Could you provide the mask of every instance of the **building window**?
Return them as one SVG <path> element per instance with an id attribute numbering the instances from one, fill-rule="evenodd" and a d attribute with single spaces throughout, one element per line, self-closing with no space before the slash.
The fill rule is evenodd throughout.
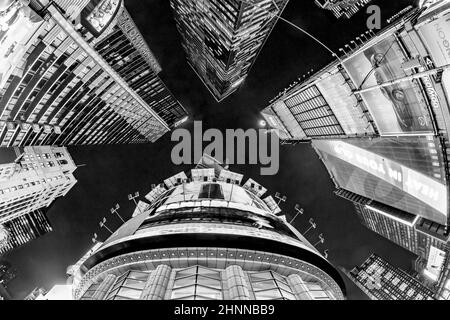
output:
<path id="1" fill-rule="evenodd" d="M 138 271 L 129 271 L 118 278 L 108 294 L 106 300 L 138 300 L 143 290 L 148 278 L 149 274 L 150 273 Z"/>
<path id="2" fill-rule="evenodd" d="M 251 284 L 255 295 L 256 300 L 296 300 L 296 298 L 287 282 L 286 278 L 272 271 L 266 271 L 264 272 L 250 273 L 249 275 Z"/>
<path id="3" fill-rule="evenodd" d="M 216 183 L 206 183 L 201 186 L 201 190 L 198 198 L 201 199 L 224 199 L 224 197 L 222 189 L 220 185 Z"/>
<path id="4" fill-rule="evenodd" d="M 185 269 L 176 272 L 174 283 L 172 288 L 171 299 L 178 300 L 219 300 L 223 299 L 221 277 L 220 271 L 215 270 L 198 266 Z"/>

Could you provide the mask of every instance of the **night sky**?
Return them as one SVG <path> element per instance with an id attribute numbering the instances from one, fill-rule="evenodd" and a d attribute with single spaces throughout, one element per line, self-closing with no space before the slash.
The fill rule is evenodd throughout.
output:
<path id="1" fill-rule="evenodd" d="M 127 194 L 138 190 L 143 195 L 150 191 L 152 183 L 161 183 L 165 178 L 192 167 L 172 165 L 170 156 L 173 145 L 168 134 L 154 144 L 114 146 L 92 146 L 68 147 L 77 165 L 83 165 L 75 173 L 78 183 L 65 197 L 57 200 L 48 212 L 54 231 L 4 256 L 17 270 L 18 277 L 10 283 L 9 289 L 14 298 L 23 299 L 35 286 L 50 289 L 53 285 L 66 283 L 66 268 L 77 261 L 92 246 L 91 237 L 95 231 L 103 241 L 108 235 L 107 231 L 99 229 L 98 223 L 102 217 L 107 216 L 107 226 L 116 230 L 121 221 L 109 213 L 109 209 L 118 202 L 121 207 L 119 211 L 124 217 L 130 217 L 135 207 L 127 199 Z M 312 40 L 280 20 L 265 45 L 245 82 L 238 91 L 221 103 L 217 103 L 187 64 L 185 59 L 168 0 L 126 0 L 125 5 L 163 68 L 160 75 L 176 97 L 190 113 L 190 121 L 184 127 L 192 129 L 192 120 L 203 120 L 203 128 L 240 129 L 256 128 L 260 119 L 259 111 L 268 105 L 270 100 L 297 78 L 311 69 L 318 70 L 333 59 L 331 55 Z M 315 244 L 319 233 L 323 233 L 326 240 L 319 250 L 329 249 L 331 262 L 339 267 L 350 268 L 360 264 L 374 251 L 395 265 L 406 270 L 410 269 L 413 255 L 360 225 L 352 204 L 333 195 L 334 186 L 325 168 L 309 145 L 292 146 L 282 146 L 280 150 L 280 170 L 277 176 L 260 176 L 260 166 L 230 166 L 231 170 L 242 173 L 264 185 L 272 195 L 277 191 L 289 198 L 282 208 L 288 215 L 292 214 L 294 205 L 298 202 L 305 210 L 305 214 L 296 220 L 295 225 L 301 232 L 307 230 L 309 217 L 313 217 L 318 225 L 318 229 L 306 235 Z M 312 33 L 335 51 L 365 31 L 367 15 L 363 10 L 350 20 L 338 20 L 329 12 L 319 9 L 312 0 L 291 0 L 282 16 Z M 413 2 L 412 0 L 385 0 L 372 2 L 381 6 L 383 21 Z M 346 280 L 349 299 L 367 299 L 355 286 Z"/>

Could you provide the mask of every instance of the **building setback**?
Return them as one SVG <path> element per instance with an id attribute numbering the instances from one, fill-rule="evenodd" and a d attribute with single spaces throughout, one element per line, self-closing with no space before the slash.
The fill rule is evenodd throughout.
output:
<path id="1" fill-rule="evenodd" d="M 123 0 L 57 0 L 53 1 L 33 0 L 28 7 L 23 1 L 14 0 L 4 12 L 1 22 L 5 29 L 1 36 L 1 54 L 5 56 L 0 65 L 0 146 L 48 145 L 52 144 L 65 145 L 153 142 L 171 129 L 175 122 L 185 116 L 185 111 L 162 83 L 157 74 L 161 69 L 123 6 Z M 107 41 L 119 33 L 119 28 L 128 40 L 122 40 L 128 46 L 131 56 L 121 55 L 114 61 L 105 59 L 95 48 L 102 49 Z M 152 87 L 145 89 L 142 84 L 136 84 L 137 77 L 124 78 L 121 74 L 120 63 L 131 69 L 135 67 L 140 71 L 145 69 L 152 77 Z M 131 57 L 142 66 L 131 66 Z M 139 88 L 142 96 L 136 93 Z"/>
<path id="2" fill-rule="evenodd" d="M 188 62 L 217 101 L 221 101 L 236 91 L 245 80 L 249 72 L 264 44 L 278 20 L 277 15 L 281 15 L 289 0 L 261 0 L 253 1 L 231 0 L 210 0 L 199 2 L 195 0 L 170 0 L 174 14 L 177 28 L 181 36 L 182 44 L 186 54 Z"/>
<path id="3" fill-rule="evenodd" d="M 75 185 L 77 181 L 73 175 L 76 166 L 66 148 L 53 146 L 42 146 L 30 147 L 3 149 L 0 152 L 3 156 L 2 162 L 0 162 L 0 223 L 3 224 L 27 214 L 31 214 L 40 209 L 50 206 L 55 199 L 66 194 Z"/>
<path id="4" fill-rule="evenodd" d="M 349 278 L 353 282 L 372 300 L 434 300 L 434 293 L 418 281 L 404 271 L 394 266 L 375 254 L 372 254 L 360 267 L 356 267 L 349 272 L 345 272 Z"/>
<path id="5" fill-rule="evenodd" d="M 243 176 L 225 169 L 209 157 L 204 157 L 196 168 L 186 173 L 182 172 L 165 180 L 146 195 L 147 208 L 124 224 L 82 263 L 73 276 L 73 298 L 84 300 L 181 300 L 263 300 L 268 299 L 291 300 L 340 300 L 345 298 L 345 288 L 341 277 L 336 269 L 295 229 L 288 223 L 271 195 L 262 199 L 266 189 L 253 180 L 242 183 Z"/>

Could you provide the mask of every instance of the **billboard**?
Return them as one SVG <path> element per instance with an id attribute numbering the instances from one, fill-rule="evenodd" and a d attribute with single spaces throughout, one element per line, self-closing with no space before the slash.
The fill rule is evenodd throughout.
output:
<path id="1" fill-rule="evenodd" d="M 395 161 L 381 154 L 362 148 L 354 144 L 336 140 L 323 141 L 319 140 L 313 142 L 313 146 L 317 150 L 332 176 L 339 187 L 407 212 L 421 216 L 444 225 L 447 224 L 448 207 L 447 194 L 448 190 L 446 184 L 442 180 L 424 173 L 428 170 L 433 173 L 433 169 L 427 169 L 427 166 L 432 167 L 433 163 L 427 164 L 416 161 L 415 169 L 412 168 L 415 161 L 406 159 L 399 163 L 400 157 Z M 393 147 L 392 151 L 387 150 L 385 154 L 391 152 L 395 154 L 397 150 Z M 409 148 L 406 143 L 403 148 Z M 411 166 L 409 168 L 405 163 Z M 420 165 L 422 169 L 418 170 Z"/>
<path id="2" fill-rule="evenodd" d="M 425 267 L 424 274 L 424 275 L 428 277 L 429 279 L 433 281 L 437 281 L 438 280 L 445 262 L 446 256 L 446 255 L 445 251 L 443 251 L 433 246 L 431 246 L 426 268 Z"/>
<path id="3" fill-rule="evenodd" d="M 419 27 L 419 32 L 422 39 L 426 45 L 427 49 L 431 56 L 435 65 L 439 67 L 450 64 L 450 10 L 449 12 L 435 19 L 430 22 Z"/>
<path id="4" fill-rule="evenodd" d="M 404 81 L 387 86 L 375 88 L 360 94 L 366 104 L 379 130 L 380 134 L 385 135 L 418 134 L 431 133 L 433 129 L 432 123 L 421 87 L 416 82 Z M 356 54 L 344 62 L 343 65 L 358 88 L 365 89 L 410 75 L 401 66 L 408 58 L 394 36 L 389 35 L 374 45 Z"/>
<path id="5" fill-rule="evenodd" d="M 100 36 L 109 26 L 113 20 L 117 15 L 121 8 L 122 0 L 91 0 L 89 4 L 82 10 L 81 16 L 83 25 L 96 37 Z"/>
<path id="6" fill-rule="evenodd" d="M 4 86 L 15 68 L 21 65 L 23 56 L 29 47 L 30 41 L 44 20 L 28 7 L 24 5 L 19 1 L 13 1 L 10 5 L 2 11 L 0 11 L 0 91 Z"/>
<path id="7" fill-rule="evenodd" d="M 359 108 L 355 108 L 358 104 L 356 96 L 352 94 L 352 90 L 348 84 L 340 71 L 336 69 L 333 73 L 324 78 L 319 80 L 316 85 L 332 110 L 344 131 L 347 135 L 373 133 L 373 129 Z"/>

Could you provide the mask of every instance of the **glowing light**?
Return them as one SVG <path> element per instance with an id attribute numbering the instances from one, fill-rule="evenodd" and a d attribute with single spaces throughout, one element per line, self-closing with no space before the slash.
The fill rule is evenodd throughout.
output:
<path id="1" fill-rule="evenodd" d="M 232 88 L 234 88 L 238 86 L 243 83 L 244 79 L 245 78 L 242 78 L 240 79 L 234 83 L 233 82 Z"/>
<path id="2" fill-rule="evenodd" d="M 2 225 L 0 225 L 0 249 L 4 248 L 8 245 L 9 237 L 10 235 L 8 230 Z"/>

